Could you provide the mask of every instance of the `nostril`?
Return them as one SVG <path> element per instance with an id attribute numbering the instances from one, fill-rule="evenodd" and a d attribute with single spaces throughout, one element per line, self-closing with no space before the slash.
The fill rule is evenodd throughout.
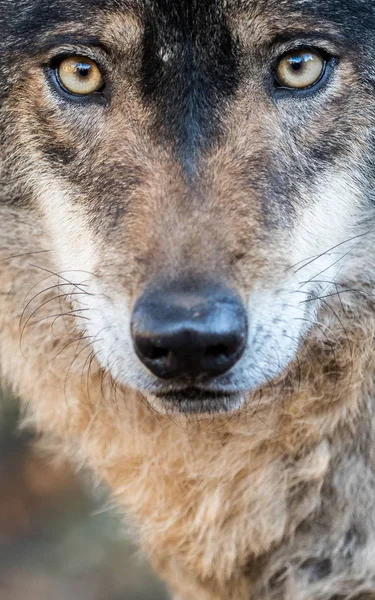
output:
<path id="1" fill-rule="evenodd" d="M 150 350 L 148 356 L 149 359 L 154 360 L 159 360 L 167 358 L 170 354 L 169 350 L 165 348 L 161 348 L 155 347 L 151 349 Z"/>
<path id="2" fill-rule="evenodd" d="M 164 347 L 155 345 L 147 340 L 143 342 L 138 342 L 138 345 L 142 353 L 147 359 L 152 360 L 159 360 L 167 358 L 170 354 L 170 350 Z"/>
<path id="3" fill-rule="evenodd" d="M 205 354 L 207 358 L 211 358 L 215 359 L 220 358 L 228 358 L 232 353 L 229 347 L 224 344 L 219 344 L 212 346 L 207 349 Z"/>

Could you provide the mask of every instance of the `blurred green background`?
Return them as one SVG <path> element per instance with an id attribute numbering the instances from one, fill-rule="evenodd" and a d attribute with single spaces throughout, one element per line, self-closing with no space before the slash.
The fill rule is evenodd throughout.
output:
<path id="1" fill-rule="evenodd" d="M 92 600 L 164 600 L 168 598 L 164 588 L 151 573 L 150 569 L 130 541 L 126 539 L 124 528 L 116 514 L 108 509 L 103 491 L 93 491 L 84 477 L 78 478 L 69 467 L 54 466 L 33 450 L 34 437 L 32 432 L 22 432 L 18 430 L 19 410 L 17 401 L 5 393 L 0 392 L 0 600 Z"/>

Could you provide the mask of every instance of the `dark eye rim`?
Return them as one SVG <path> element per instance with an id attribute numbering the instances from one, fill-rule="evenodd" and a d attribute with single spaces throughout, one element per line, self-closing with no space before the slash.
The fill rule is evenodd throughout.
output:
<path id="1" fill-rule="evenodd" d="M 321 48 L 317 48 L 309 46 L 303 46 L 291 49 L 290 49 L 277 58 L 272 69 L 273 73 L 275 93 L 278 97 L 291 95 L 296 96 L 308 96 L 318 91 L 324 87 L 330 78 L 337 64 L 337 58 Z M 304 53 L 314 53 L 322 59 L 323 63 L 322 71 L 320 77 L 312 84 L 303 88 L 297 88 L 286 86 L 279 81 L 277 73 L 278 66 L 283 59 L 292 54 L 297 52 Z"/>
<path id="2" fill-rule="evenodd" d="M 99 61 L 87 55 L 78 53 L 64 53 L 53 57 L 52 59 L 46 67 L 47 78 L 57 92 L 66 100 L 75 102 L 81 104 L 92 103 L 107 104 L 108 100 L 106 96 L 106 90 L 108 86 L 105 71 Z M 94 62 L 97 66 L 103 78 L 103 83 L 100 89 L 88 94 L 77 94 L 67 89 L 61 80 L 59 73 L 59 68 L 62 62 L 67 59 L 73 57 L 78 57 L 88 61 Z"/>

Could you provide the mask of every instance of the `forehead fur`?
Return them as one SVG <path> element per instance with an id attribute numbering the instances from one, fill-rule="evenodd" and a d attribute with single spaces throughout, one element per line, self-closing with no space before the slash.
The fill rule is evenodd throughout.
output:
<path id="1" fill-rule="evenodd" d="M 93 11 L 130 11 L 142 18 L 152 15 L 158 20 L 160 25 L 167 26 L 173 20 L 174 25 L 183 24 L 188 29 L 199 24 L 209 26 L 209 19 L 234 11 L 238 13 L 273 15 L 280 17 L 298 12 L 311 15 L 318 20 L 325 19 L 338 24 L 344 29 L 359 37 L 362 31 L 371 29 L 375 15 L 375 2 L 371 0 L 180 0 L 120 0 L 81 0 L 77 2 L 68 2 L 64 0 L 0 0 L 0 20 L 2 34 L 13 33 L 24 34 L 31 37 L 38 31 L 65 21 L 89 19 Z"/>

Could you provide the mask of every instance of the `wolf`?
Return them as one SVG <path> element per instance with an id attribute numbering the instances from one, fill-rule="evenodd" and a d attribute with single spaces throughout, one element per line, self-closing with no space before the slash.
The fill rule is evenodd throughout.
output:
<path id="1" fill-rule="evenodd" d="M 0 0 L 0 374 L 24 402 L 24 421 L 38 428 L 48 449 L 86 467 L 107 484 L 160 577 L 166 581 L 175 600 L 365 600 L 375 599 L 375 303 L 374 219 L 375 7 L 374 0 Z"/>

